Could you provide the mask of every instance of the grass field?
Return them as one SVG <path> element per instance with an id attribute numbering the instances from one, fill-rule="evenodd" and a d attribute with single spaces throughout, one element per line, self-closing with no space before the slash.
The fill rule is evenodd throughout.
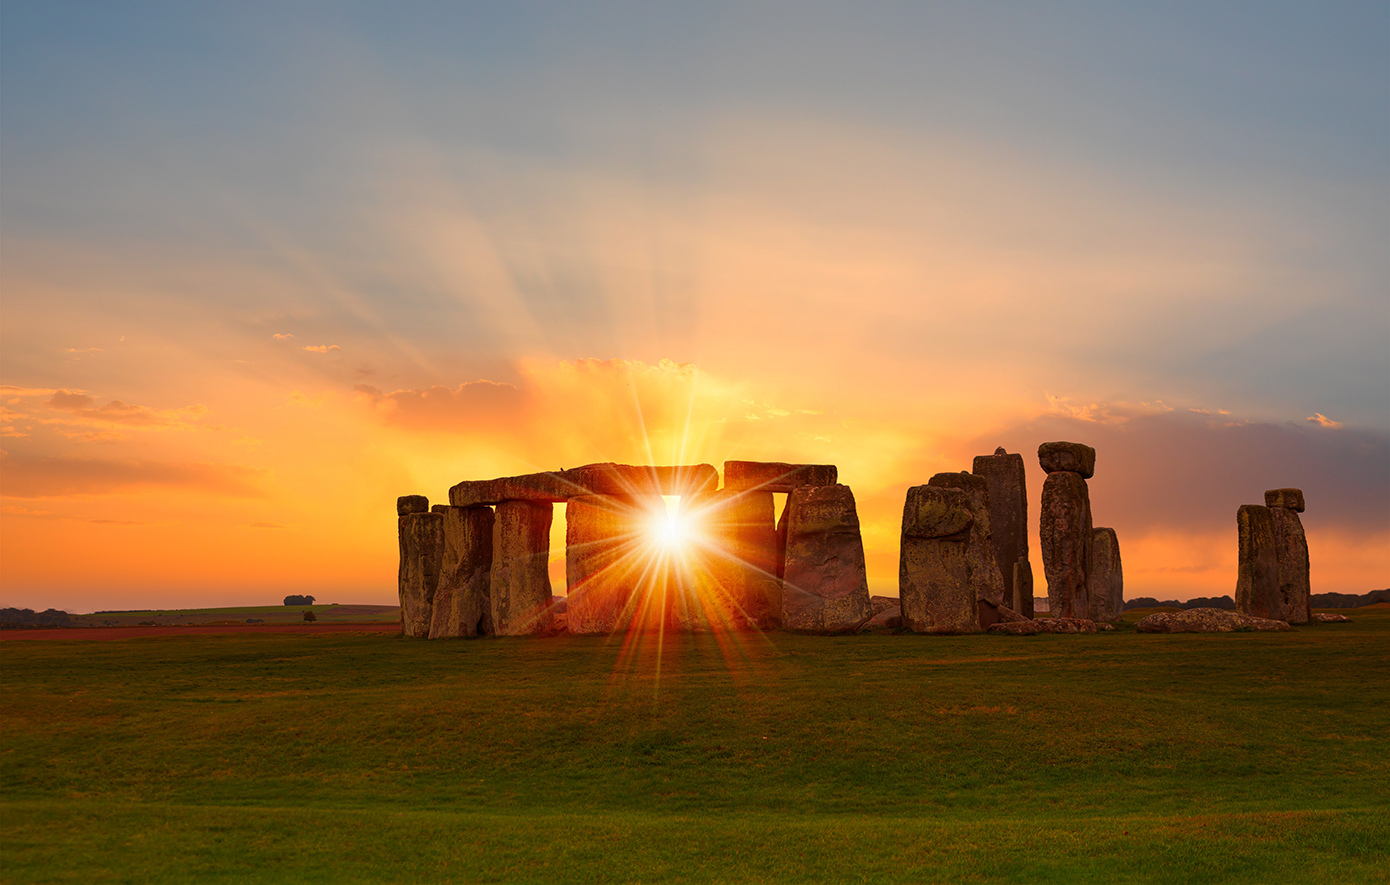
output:
<path id="1" fill-rule="evenodd" d="M 399 621 L 399 606 L 322 604 L 302 606 L 269 605 L 263 606 L 106 612 L 72 615 L 71 627 L 133 626 L 145 623 L 162 626 L 243 624 L 252 621 L 271 624 L 282 623 L 303 623 L 305 611 L 314 611 L 317 623 L 358 623 Z"/>
<path id="2" fill-rule="evenodd" d="M 3 882 L 722 881 L 1384 882 L 1390 870 L 1390 609 L 1347 611 L 1356 621 L 1277 634 L 1037 636 L 680 637 L 535 639 L 432 642 L 360 634 L 177 636 L 117 641 L 4 643 L 0 747 L 4 821 L 0 873 Z"/>

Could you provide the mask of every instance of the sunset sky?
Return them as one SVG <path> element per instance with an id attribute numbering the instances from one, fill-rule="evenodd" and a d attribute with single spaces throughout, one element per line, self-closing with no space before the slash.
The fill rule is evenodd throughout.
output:
<path id="1" fill-rule="evenodd" d="M 424 494 L 441 503 L 454 482 L 600 462 L 722 464 L 726 458 L 834 463 L 859 502 L 872 593 L 897 595 L 898 528 L 906 489 L 1002 446 L 1026 456 L 1036 592 L 1045 593 L 1036 534 L 1040 441 L 1074 439 L 1099 451 L 1091 491 L 1096 523 L 1119 532 L 1127 596 L 1185 598 L 1234 592 L 1237 507 L 1278 486 L 1304 488 L 1314 592 L 1360 593 L 1390 586 L 1390 7 L 1387 3 L 453 4 L 4 2 L 0 22 L 0 605 L 82 610 L 269 604 L 292 592 L 326 601 L 395 604 L 397 495 Z M 557 517 L 554 572 L 563 593 L 563 521 Z"/>

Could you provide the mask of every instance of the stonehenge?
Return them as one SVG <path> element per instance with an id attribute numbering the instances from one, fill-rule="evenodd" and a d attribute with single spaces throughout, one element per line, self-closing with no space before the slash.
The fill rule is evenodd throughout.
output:
<path id="1" fill-rule="evenodd" d="M 1265 491 L 1265 505 L 1241 505 L 1237 512 L 1238 544 L 1237 582 L 1235 594 L 1236 609 L 1239 613 L 1253 617 L 1284 621 L 1290 624 L 1305 624 L 1311 621 L 1311 595 L 1307 541 L 1299 515 L 1305 507 L 1302 490 L 1289 488 Z"/>
<path id="2" fill-rule="evenodd" d="M 1046 473 L 1039 511 L 1039 536 L 1051 618 L 1034 620 L 1024 460 L 1002 448 L 974 458 L 971 471 L 938 473 L 906 493 L 901 519 L 898 598 L 870 597 L 864 545 L 855 496 L 834 465 L 726 460 L 721 476 L 712 465 L 638 466 L 605 462 L 564 470 L 458 483 L 449 489 L 449 503 L 431 506 L 428 497 L 408 494 L 397 499 L 401 633 L 428 639 L 663 631 L 783 630 L 821 634 L 885 631 L 943 634 L 1091 633 L 1113 629 L 1124 609 L 1123 573 L 1118 535 L 1113 528 L 1093 526 L 1088 483 L 1095 471 L 1095 450 L 1081 443 L 1058 441 L 1039 445 L 1039 464 Z M 1312 613 L 1307 539 L 1299 515 L 1306 507 L 1301 489 L 1266 490 L 1264 504 L 1239 507 L 1236 608 L 1241 617 L 1298 625 L 1317 622 Z M 563 502 L 565 509 L 565 597 L 552 596 L 549 559 L 554 506 Z M 1145 630 L 1195 629 L 1174 624 Z M 779 516 L 775 495 L 786 496 Z"/>
<path id="3" fill-rule="evenodd" d="M 604 462 L 571 469 L 459 483 L 449 488 L 449 504 L 430 507 L 427 497 L 412 494 L 398 499 L 402 632 L 413 637 L 448 638 L 485 635 L 606 634 L 630 630 L 790 629 L 811 632 L 849 632 L 872 617 L 859 524 L 852 490 L 839 483 L 835 465 L 727 461 L 721 490 L 718 471 L 710 464 L 648 467 Z M 554 504 L 565 504 L 565 616 L 557 622 L 549 572 L 550 538 Z M 679 497 L 679 520 L 689 534 L 679 551 L 662 549 L 661 528 L 668 520 L 665 497 Z M 788 495 L 779 523 L 775 518 L 774 493 Z"/>

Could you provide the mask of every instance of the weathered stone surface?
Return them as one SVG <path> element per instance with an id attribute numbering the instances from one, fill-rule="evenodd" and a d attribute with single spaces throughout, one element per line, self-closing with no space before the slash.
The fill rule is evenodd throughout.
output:
<path id="1" fill-rule="evenodd" d="M 999 612 L 999 623 L 1013 623 L 1025 621 L 1030 621 L 1031 619 L 1024 616 L 1007 607 L 1000 607 Z"/>
<path id="2" fill-rule="evenodd" d="M 594 495 L 629 496 L 641 498 L 659 496 L 686 496 L 699 492 L 715 490 L 718 483 L 718 471 L 710 464 L 668 466 L 640 466 L 613 464 L 600 464 L 576 468 L 565 473 L 575 478 L 576 483 Z"/>
<path id="3" fill-rule="evenodd" d="M 1003 599 L 1005 604 L 1021 612 L 1014 587 L 1015 563 L 1028 561 L 1027 505 L 1025 464 L 1021 454 L 1008 454 L 1000 446 L 993 455 L 975 456 L 971 472 L 987 481 L 991 543 L 994 557 L 1004 585 Z M 1031 588 L 1028 596 L 1031 608 Z"/>
<path id="4" fill-rule="evenodd" d="M 789 493 L 785 575 L 783 585 L 782 625 L 784 629 L 822 633 L 848 632 L 858 628 L 872 613 L 868 590 L 862 540 L 853 494 L 849 487 L 839 484 L 826 486 L 801 486 Z"/>
<path id="5" fill-rule="evenodd" d="M 1042 443 L 1039 447 L 1038 454 L 1041 466 L 1049 474 L 1060 472 L 1071 472 L 1080 474 L 1083 479 L 1089 479 L 1094 475 L 1095 451 L 1092 447 L 1079 443 L 1060 441 Z"/>
<path id="6" fill-rule="evenodd" d="M 1024 616 L 1030 618 L 1035 616 L 1034 603 L 1034 588 L 1033 575 L 1030 561 L 1025 559 L 1013 563 L 1013 609 Z"/>
<path id="7" fill-rule="evenodd" d="M 501 503 L 495 508 L 492 567 L 490 580 L 492 620 L 497 635 L 525 635 L 546 633 L 551 627 L 550 601 L 552 594 L 548 571 L 549 542 L 553 511 L 551 503 L 515 500 Z"/>
<path id="8" fill-rule="evenodd" d="M 1045 575 L 1048 587 L 1049 611 L 1055 617 L 1080 617 L 1090 614 L 1087 580 L 1092 540 L 1092 524 L 1088 488 L 1080 473 L 1066 471 L 1049 473 L 1043 487 L 1040 510 L 1040 543 Z"/>
<path id="9" fill-rule="evenodd" d="M 400 553 L 398 584 L 402 621 L 402 632 L 406 635 L 423 638 L 428 637 L 431 629 L 432 609 L 439 581 L 443 552 L 443 519 L 442 515 L 426 512 L 414 512 L 397 518 Z"/>
<path id="10" fill-rule="evenodd" d="M 656 575 L 650 524 L 665 516 L 665 505 L 661 499 L 595 495 L 570 498 L 566 511 L 566 566 L 568 630 L 575 634 L 607 634 L 652 621 L 658 627 L 665 621 L 664 584 L 665 575 Z"/>
<path id="11" fill-rule="evenodd" d="M 1300 513 L 1305 511 L 1305 502 L 1303 493 L 1300 489 L 1292 488 L 1265 490 L 1265 505 L 1272 508 L 1286 508 Z"/>
<path id="12" fill-rule="evenodd" d="M 1279 586 L 1278 551 L 1271 508 L 1259 505 L 1241 505 L 1237 514 L 1238 536 L 1238 570 L 1235 594 L 1236 610 L 1243 614 L 1261 618 L 1277 619 L 1285 612 Z"/>
<path id="13" fill-rule="evenodd" d="M 457 506 L 496 504 L 512 500 L 561 503 L 573 497 L 585 495 L 653 496 L 660 495 L 680 496 L 713 489 L 717 485 L 718 473 L 710 464 L 671 466 L 634 466 L 606 462 L 564 470 L 488 480 L 461 482 L 450 488 L 450 504 Z"/>
<path id="14" fill-rule="evenodd" d="M 1351 619 L 1344 615 L 1333 613 L 1318 612 L 1311 614 L 1309 622 L 1318 624 L 1327 623 L 1349 622 Z"/>
<path id="15" fill-rule="evenodd" d="M 987 633 L 1011 635 L 1035 635 L 1041 632 L 1036 621 L 1027 619 L 1019 621 L 1000 621 L 987 628 Z"/>
<path id="16" fill-rule="evenodd" d="M 901 629 L 902 625 L 901 609 L 896 604 L 873 614 L 873 616 L 859 628 L 859 632 L 868 632 L 894 630 Z"/>
<path id="17" fill-rule="evenodd" d="M 1285 621 L 1267 619 L 1219 609 L 1203 607 L 1171 612 L 1158 612 L 1145 617 L 1136 624 L 1136 631 L 1146 633 L 1180 633 L 1184 632 L 1217 633 L 1257 631 L 1285 631 L 1291 629 Z"/>
<path id="18" fill-rule="evenodd" d="M 724 461 L 724 486 L 727 491 L 748 491 L 755 490 L 768 492 L 789 493 L 794 489 L 803 486 L 828 486 L 838 484 L 837 469 L 836 465 L 792 464 L 777 462 Z"/>
<path id="19" fill-rule="evenodd" d="M 935 484 L 911 487 L 907 493 L 902 522 L 902 533 L 904 537 L 927 539 L 958 537 L 964 541 L 966 531 L 974 521 L 974 506 L 970 493 L 962 491 L 962 495 L 942 495 L 926 490 L 952 487 Z"/>
<path id="20" fill-rule="evenodd" d="M 1293 624 L 1306 624 L 1311 616 L 1311 596 L 1308 547 L 1305 534 L 1297 509 L 1281 507 L 1269 507 L 1273 529 L 1279 580 L 1279 595 L 1281 607 L 1279 618 Z"/>
<path id="21" fill-rule="evenodd" d="M 1085 633 L 1097 633 L 1098 625 L 1091 619 L 1060 617 L 1034 619 L 1040 633 L 1076 634 Z"/>
<path id="22" fill-rule="evenodd" d="M 427 496 L 412 495 L 398 497 L 397 502 L 398 517 L 419 513 L 429 512 L 430 507 Z"/>
<path id="23" fill-rule="evenodd" d="M 1090 619 L 1098 622 L 1115 623 L 1121 619 L 1123 612 L 1123 580 L 1121 559 L 1117 536 L 1113 528 L 1093 528 L 1090 564 L 1087 575 Z"/>
<path id="24" fill-rule="evenodd" d="M 977 614 L 980 627 L 985 628 L 998 620 L 997 610 L 1004 602 L 1004 583 L 994 556 L 987 478 L 962 471 L 936 474 L 928 481 L 928 486 L 958 489 L 970 495 L 973 520 L 967 530 L 965 550 L 969 579 L 977 597 Z"/>
<path id="25" fill-rule="evenodd" d="M 900 601 L 897 597 L 892 597 L 873 595 L 870 599 L 871 608 L 875 616 L 890 608 L 896 608 L 900 607 Z"/>
<path id="26" fill-rule="evenodd" d="M 443 550 L 440 577 L 433 604 L 429 635 L 430 639 L 469 637 L 493 634 L 490 587 L 493 544 L 494 514 L 489 506 L 465 507 L 445 507 L 442 515 Z"/>
<path id="27" fill-rule="evenodd" d="M 958 489 L 929 485 L 911 487 L 906 494 L 901 540 L 899 595 L 904 626 L 918 633 L 972 633 L 980 630 L 977 596 L 971 581 L 966 551 L 970 527 L 974 519 L 973 501 L 969 493 Z M 954 535 L 942 536 L 936 534 L 943 529 L 959 525 Z M 925 536 L 916 533 L 923 531 L 931 533 Z"/>
<path id="28" fill-rule="evenodd" d="M 449 503 L 454 506 L 496 505 L 508 501 L 529 501 L 539 503 L 561 503 L 576 495 L 585 494 L 587 490 L 575 482 L 575 478 L 567 475 L 566 470 L 486 480 L 460 482 L 449 489 Z"/>

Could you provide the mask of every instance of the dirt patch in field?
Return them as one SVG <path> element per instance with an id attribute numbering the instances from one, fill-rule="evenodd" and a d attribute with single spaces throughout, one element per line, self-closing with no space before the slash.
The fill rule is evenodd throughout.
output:
<path id="1" fill-rule="evenodd" d="M 401 625 L 397 622 L 390 623 L 264 624 L 214 626 L 207 625 L 189 626 L 136 626 L 1 630 L 0 641 L 23 640 L 114 640 L 155 636 L 222 635 L 252 633 L 400 633 Z"/>

